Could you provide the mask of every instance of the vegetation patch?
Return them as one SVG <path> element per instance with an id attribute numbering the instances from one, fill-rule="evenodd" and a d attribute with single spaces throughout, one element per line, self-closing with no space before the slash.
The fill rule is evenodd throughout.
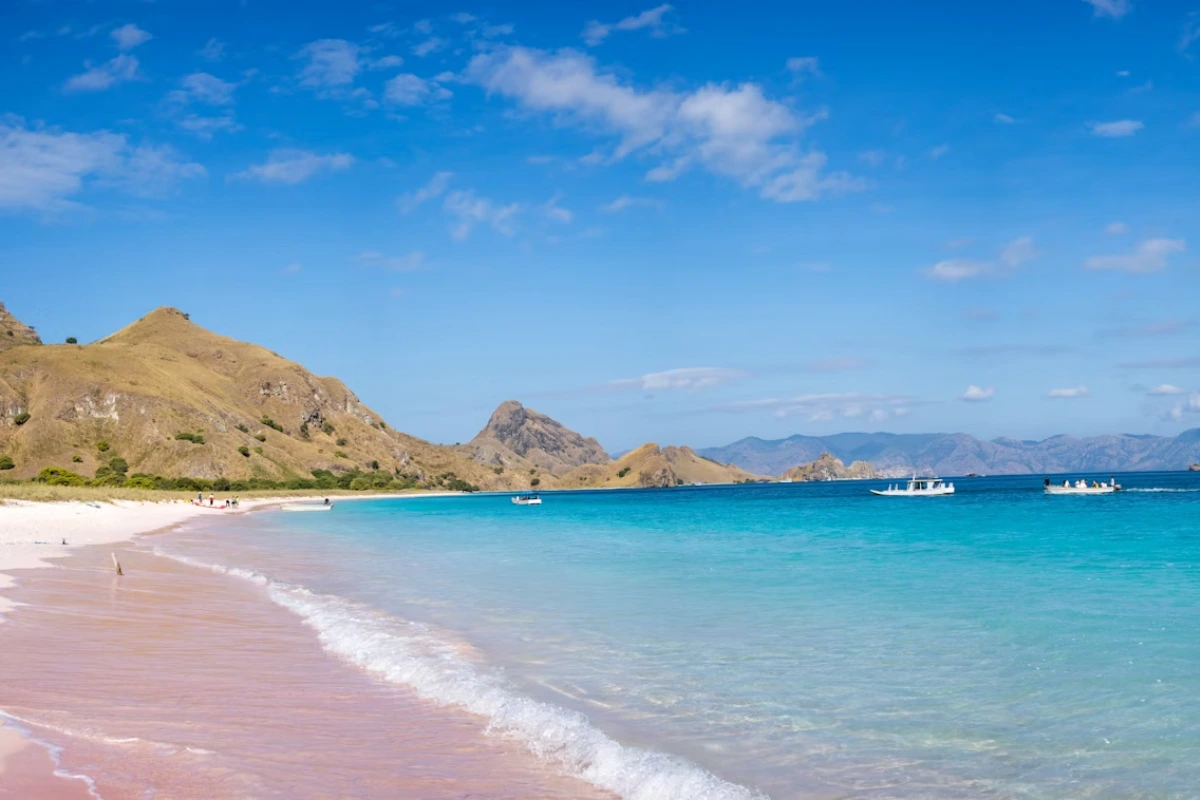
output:
<path id="1" fill-rule="evenodd" d="M 282 426 L 269 417 L 264 415 L 260 418 L 260 423 L 279 432 L 283 432 L 284 430 Z"/>
<path id="2" fill-rule="evenodd" d="M 248 447 L 243 445 L 238 448 L 238 452 L 244 457 L 250 457 L 250 451 Z"/>
<path id="3" fill-rule="evenodd" d="M 623 478 L 631 471 L 631 467 L 627 466 L 619 470 L 617 474 L 618 478 Z"/>
<path id="4" fill-rule="evenodd" d="M 15 468 L 15 464 L 11 456 L 5 455 L 0 455 L 0 470 L 11 470 Z"/>
<path id="5" fill-rule="evenodd" d="M 55 486 L 82 486 L 87 485 L 87 480 L 82 476 L 64 469 L 53 467 L 46 467 L 37 474 L 33 479 L 34 482 Z"/>
<path id="6" fill-rule="evenodd" d="M 31 418 L 31 414 L 28 412 L 22 412 L 14 417 L 14 423 L 19 426 L 24 425 Z"/>
<path id="7" fill-rule="evenodd" d="M 202 434 L 183 431 L 176 434 L 174 438 L 177 440 L 188 441 L 198 444 L 205 444 L 205 439 Z"/>
<path id="8" fill-rule="evenodd" d="M 106 440 L 101 440 L 96 443 L 96 450 L 102 453 L 106 452 L 110 449 L 110 445 Z"/>
<path id="9" fill-rule="evenodd" d="M 261 442 L 265 442 L 267 438 L 264 433 L 257 433 L 254 437 L 257 441 Z"/>

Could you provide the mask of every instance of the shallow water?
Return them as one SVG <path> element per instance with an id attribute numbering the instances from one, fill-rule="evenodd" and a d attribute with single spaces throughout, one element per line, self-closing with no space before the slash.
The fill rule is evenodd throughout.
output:
<path id="1" fill-rule="evenodd" d="M 257 571 L 240 579 L 299 616 L 332 656 L 433 702 L 482 716 L 493 738 L 525 745 L 545 762 L 626 797 L 864 797 L 1194 797 L 1200 774 L 1200 475 L 1124 475 L 1131 492 L 1105 497 L 1043 497 L 1039 478 L 961 479 L 955 498 L 872 499 L 863 483 L 547 494 L 541 508 L 515 507 L 504 497 L 346 502 L 327 514 L 263 514 L 226 530 L 189 529 L 153 542 L 159 553 Z"/>

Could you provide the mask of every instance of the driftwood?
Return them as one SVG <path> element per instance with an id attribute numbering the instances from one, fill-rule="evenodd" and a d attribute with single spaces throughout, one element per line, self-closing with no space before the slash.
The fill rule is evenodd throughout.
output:
<path id="1" fill-rule="evenodd" d="M 115 567 L 116 573 L 118 576 L 122 576 L 123 574 L 122 568 L 114 552 L 111 555 L 113 563 Z"/>

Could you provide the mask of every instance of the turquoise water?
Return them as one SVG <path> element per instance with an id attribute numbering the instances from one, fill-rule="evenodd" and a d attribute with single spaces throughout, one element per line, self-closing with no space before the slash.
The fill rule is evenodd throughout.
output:
<path id="1" fill-rule="evenodd" d="M 486 717 L 494 734 L 523 740 L 557 769 L 575 772 L 626 797 L 925 798 L 1196 797 L 1200 781 L 1200 474 L 1123 475 L 1127 493 L 1098 497 L 1044 497 L 1036 477 L 960 480 L 954 498 L 873 499 L 862 482 L 620 492 L 546 493 L 541 508 L 513 506 L 505 496 L 343 502 L 328 514 L 268 514 L 250 518 L 236 530 L 185 530 L 158 543 L 162 552 L 253 571 L 275 600 L 300 614 L 334 655 L 442 703 L 464 706 Z"/>

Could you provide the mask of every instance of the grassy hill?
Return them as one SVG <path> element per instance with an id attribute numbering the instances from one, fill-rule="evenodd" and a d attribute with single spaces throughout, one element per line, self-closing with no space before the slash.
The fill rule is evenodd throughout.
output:
<path id="1" fill-rule="evenodd" d="M 689 447 L 660 447 L 653 443 L 647 443 L 612 462 L 600 465 L 588 464 L 578 467 L 560 478 L 561 485 L 565 488 L 577 486 L 592 486 L 603 488 L 667 487 L 683 484 L 723 484 L 759 480 L 763 478 L 730 465 L 724 465 L 698 455 Z"/>

